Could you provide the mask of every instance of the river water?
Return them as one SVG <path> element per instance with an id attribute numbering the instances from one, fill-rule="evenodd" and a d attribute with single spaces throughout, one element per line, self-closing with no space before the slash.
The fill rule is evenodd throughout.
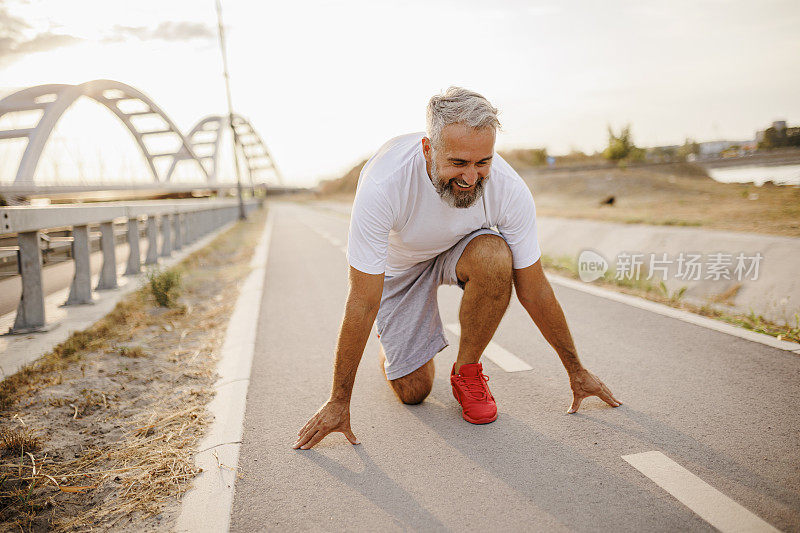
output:
<path id="1" fill-rule="evenodd" d="M 757 186 L 761 186 L 765 181 L 772 180 L 775 184 L 788 185 L 800 185 L 800 164 L 792 164 L 794 165 L 771 166 L 747 166 L 727 168 L 715 168 L 707 169 L 708 174 L 716 181 L 727 183 L 753 183 Z"/>

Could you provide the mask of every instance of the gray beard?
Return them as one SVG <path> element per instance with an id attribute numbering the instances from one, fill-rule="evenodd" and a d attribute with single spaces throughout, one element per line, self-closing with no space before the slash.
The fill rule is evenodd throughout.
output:
<path id="1" fill-rule="evenodd" d="M 483 187 L 485 178 L 480 178 L 476 183 L 475 188 L 471 191 L 464 193 L 457 194 L 453 188 L 453 184 L 456 180 L 456 177 L 444 183 L 440 178 L 436 164 L 432 157 L 431 166 L 431 174 L 432 182 L 437 192 L 445 203 L 451 207 L 460 208 L 470 208 L 476 201 L 482 197 L 484 191 Z"/>

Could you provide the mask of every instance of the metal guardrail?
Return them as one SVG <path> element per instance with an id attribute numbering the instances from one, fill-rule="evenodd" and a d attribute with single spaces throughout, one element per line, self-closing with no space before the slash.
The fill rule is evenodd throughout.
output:
<path id="1" fill-rule="evenodd" d="M 89 224 L 100 224 L 100 244 L 103 260 L 98 282 L 94 290 L 107 290 L 118 288 L 116 253 L 113 225 L 115 221 L 127 221 L 127 238 L 129 250 L 125 275 L 135 275 L 141 271 L 140 233 L 139 226 L 144 221 L 146 229 L 147 251 L 144 264 L 156 264 L 159 257 L 165 257 L 229 222 L 236 220 L 239 213 L 238 202 L 235 198 L 210 200 L 154 201 L 65 205 L 42 207 L 14 207 L 0 208 L 0 234 L 16 233 L 19 250 L 19 268 L 22 279 L 22 293 L 14 324 L 8 333 L 27 333 L 47 329 L 42 278 L 42 257 L 39 232 L 53 227 L 72 227 L 72 254 L 75 270 L 68 297 L 64 305 L 79 305 L 92 303 L 91 273 L 89 239 Z M 254 199 L 245 202 L 246 211 L 250 212 L 261 205 L 261 200 Z"/>

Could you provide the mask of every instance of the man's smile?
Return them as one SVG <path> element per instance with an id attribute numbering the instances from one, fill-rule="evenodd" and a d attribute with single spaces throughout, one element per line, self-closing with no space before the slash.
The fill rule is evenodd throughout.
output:
<path id="1" fill-rule="evenodd" d="M 465 191 L 473 190 L 476 184 L 470 185 L 456 178 L 450 181 L 455 185 L 458 190 Z"/>

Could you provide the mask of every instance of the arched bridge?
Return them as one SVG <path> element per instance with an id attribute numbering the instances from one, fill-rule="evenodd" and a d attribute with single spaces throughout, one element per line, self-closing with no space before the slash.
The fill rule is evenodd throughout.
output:
<path id="1" fill-rule="evenodd" d="M 209 116 L 202 119 L 185 136 L 165 112 L 147 96 L 135 88 L 120 82 L 111 80 L 95 80 L 77 85 L 59 84 L 46 84 L 23 89 L 0 100 L 0 118 L 7 114 L 43 110 L 35 126 L 21 129 L 0 129 L 0 140 L 8 139 L 27 138 L 27 144 L 19 163 L 13 186 L 33 186 L 35 173 L 45 146 L 55 126 L 66 110 L 80 97 L 88 97 L 103 105 L 119 119 L 131 133 L 150 169 L 155 184 L 165 185 L 169 183 L 178 164 L 187 160 L 196 164 L 199 172 L 207 185 L 217 184 L 221 135 L 224 129 L 229 127 L 228 116 Z M 272 172 L 278 185 L 282 185 L 282 178 L 265 144 L 250 122 L 242 116 L 233 115 L 237 148 L 244 157 L 250 183 L 261 172 Z M 150 136 L 164 136 L 177 138 L 178 149 L 156 152 L 145 140 Z M 149 124 L 161 122 L 159 127 L 145 129 L 136 117 L 150 117 Z M 169 165 L 157 165 L 156 161 L 163 158 L 169 160 Z M 203 146 L 211 146 L 210 151 Z"/>

